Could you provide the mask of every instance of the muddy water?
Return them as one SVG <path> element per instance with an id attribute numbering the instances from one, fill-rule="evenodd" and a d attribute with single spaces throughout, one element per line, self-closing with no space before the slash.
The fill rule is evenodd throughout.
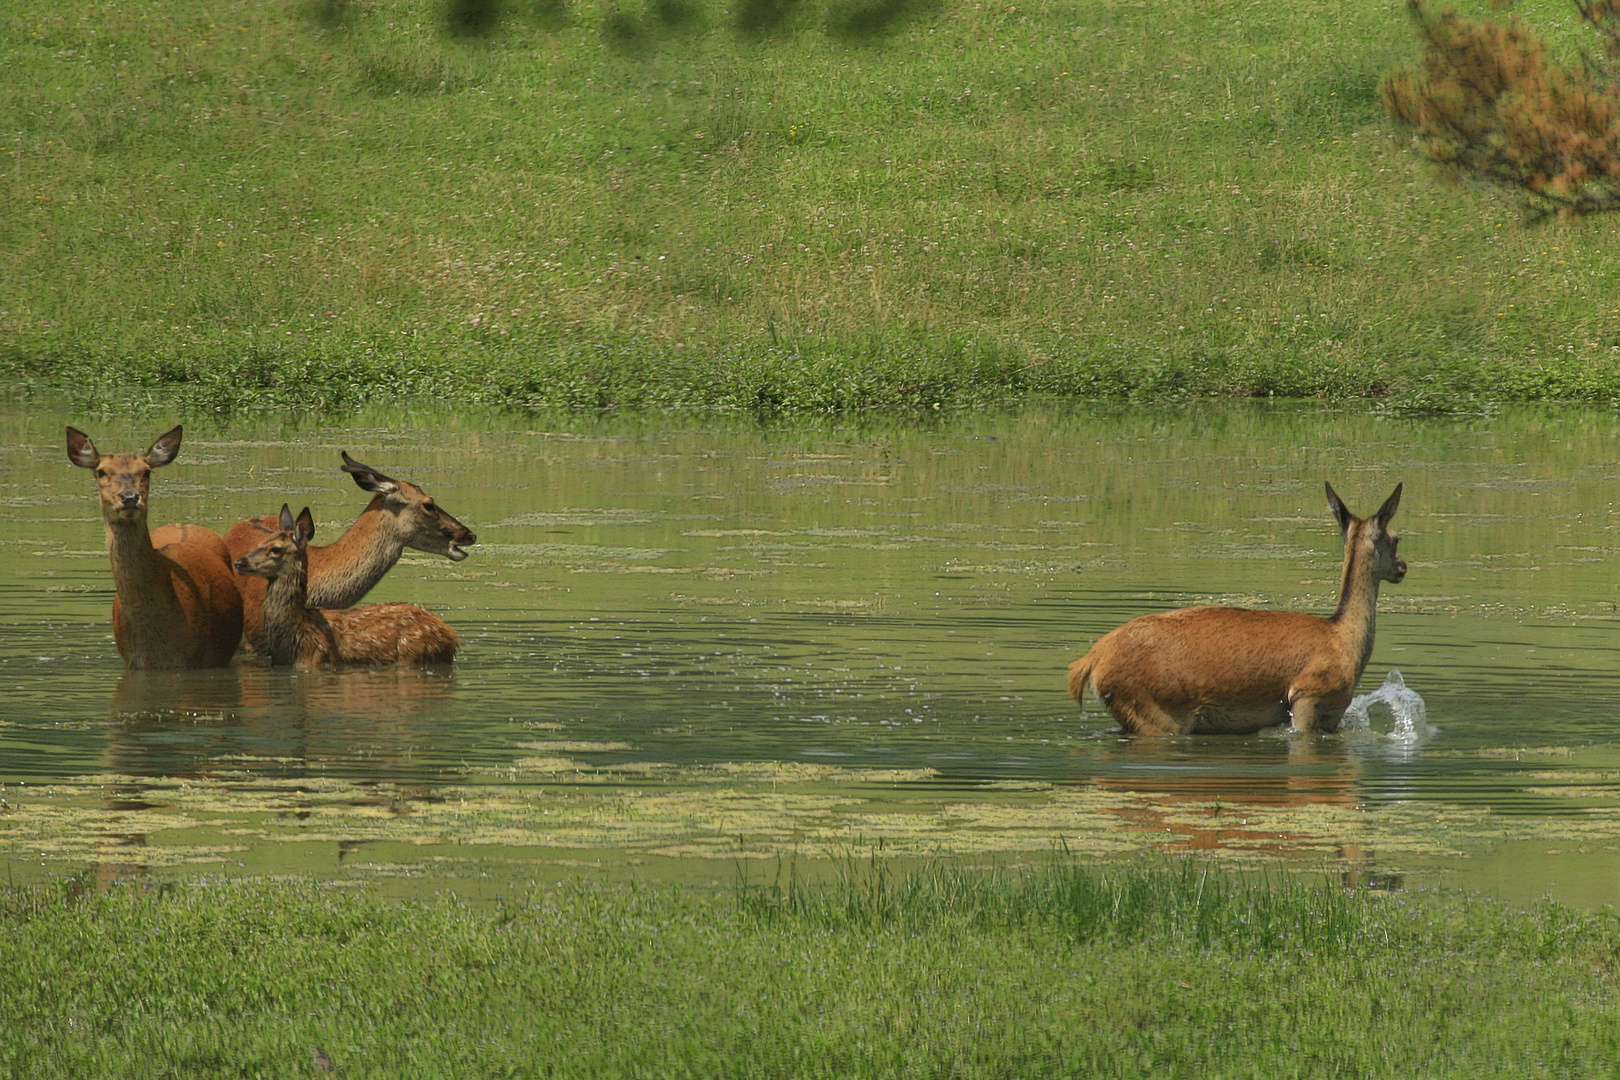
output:
<path id="1" fill-rule="evenodd" d="M 738 422 L 380 411 L 343 423 L 191 420 L 178 462 L 154 475 L 153 521 L 193 520 L 222 530 L 239 517 L 309 504 L 327 542 L 366 504 L 337 466 L 339 450 L 424 487 L 480 535 L 465 563 L 411 554 L 367 599 L 419 602 L 455 624 L 465 643 L 452 675 L 394 672 L 300 673 L 252 666 L 190 674 L 124 673 L 109 634 L 111 584 L 89 475 L 66 462 L 62 424 L 85 427 L 104 451 L 144 448 L 173 418 L 101 419 L 11 405 L 0 410 L 0 853 L 14 879 L 95 867 L 101 873 L 300 872 L 383 881 L 398 889 L 580 872 L 726 879 L 779 858 L 868 851 L 1015 861 L 1053 851 L 1195 850 L 1238 864 L 1322 868 L 1374 886 L 1431 881 L 1590 904 L 1620 902 L 1620 517 L 1614 510 L 1620 426 L 1611 414 L 1532 410 L 1473 420 L 1411 420 L 1300 407 L 1133 411 L 1049 408 L 956 419 L 940 426 L 762 428 Z M 1398 526 L 1410 576 L 1385 590 L 1365 692 L 1398 668 L 1437 731 L 1400 741 L 1375 707 L 1372 732 L 1333 736 L 1123 740 L 1103 711 L 1065 696 L 1064 667 L 1102 633 L 1136 614 L 1199 602 L 1332 611 L 1340 554 L 1322 480 L 1366 514 L 1404 480 Z"/>

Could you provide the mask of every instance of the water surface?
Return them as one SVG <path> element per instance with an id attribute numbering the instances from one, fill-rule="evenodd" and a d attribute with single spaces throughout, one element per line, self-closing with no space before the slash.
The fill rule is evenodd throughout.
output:
<path id="1" fill-rule="evenodd" d="M 1014 861 L 1050 851 L 1198 850 L 1238 865 L 1324 866 L 1357 882 L 1480 884 L 1521 900 L 1548 893 L 1586 904 L 1620 901 L 1620 752 L 1614 739 L 1620 587 L 1614 496 L 1620 427 L 1609 413 L 1528 409 L 1475 420 L 1414 420 L 1293 405 L 1141 410 L 1035 407 L 937 424 L 763 428 L 742 421 L 377 411 L 345 422 L 190 421 L 179 460 L 153 475 L 153 524 L 186 519 L 222 530 L 242 517 L 311 505 L 321 541 L 335 539 L 367 499 L 338 468 L 340 451 L 424 487 L 480 535 L 465 563 L 411 554 L 367 599 L 418 602 L 454 623 L 464 643 L 452 676 L 397 671 L 124 673 L 109 634 L 111 585 L 90 476 L 66 462 L 62 425 L 87 429 L 104 452 L 145 448 L 173 418 L 99 419 L 12 404 L 0 409 L 0 783 L 0 849 L 15 877 L 50 873 L 299 872 L 402 883 L 580 872 L 726 877 L 774 858 L 869 850 Z M 1405 482 L 1397 526 L 1411 573 L 1384 592 L 1366 692 L 1397 667 L 1439 733 L 1414 745 L 1372 734 L 1127 740 L 1094 702 L 1083 709 L 1065 695 L 1064 668 L 1101 634 L 1136 614 L 1202 602 L 1331 612 L 1341 552 L 1322 481 L 1365 514 Z"/>

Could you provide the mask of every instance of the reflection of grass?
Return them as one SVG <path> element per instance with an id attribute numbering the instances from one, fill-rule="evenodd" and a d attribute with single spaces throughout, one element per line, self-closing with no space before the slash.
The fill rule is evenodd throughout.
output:
<path id="1" fill-rule="evenodd" d="M 316 1053 L 340 1076 L 633 1076 L 931 1077 L 1344 1076 L 1498 1077 L 1608 1075 L 1615 1059 L 1617 920 L 1545 904 L 1523 914 L 1477 898 L 1383 897 L 1278 882 L 1244 882 L 1191 865 L 1098 872 L 1061 859 L 1027 872 L 893 874 L 856 865 L 832 886 L 734 894 L 569 886 L 540 890 L 475 909 L 449 900 L 391 905 L 339 890 L 287 884 L 219 883 L 96 891 L 84 882 L 0 893 L 0 1062 L 8 1076 L 305 1076 Z"/>

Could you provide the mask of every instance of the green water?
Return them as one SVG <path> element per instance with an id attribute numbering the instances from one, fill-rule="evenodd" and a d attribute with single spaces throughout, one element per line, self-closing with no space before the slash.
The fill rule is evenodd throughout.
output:
<path id="1" fill-rule="evenodd" d="M 1306 407 L 1203 407 L 1181 411 L 1033 408 L 924 426 L 762 428 L 742 421 L 383 411 L 342 423 L 191 419 L 178 462 L 153 475 L 152 519 L 226 527 L 240 517 L 311 505 L 319 542 L 334 539 L 367 499 L 337 468 L 340 450 L 425 488 L 480 537 L 465 563 L 411 554 L 367 599 L 418 602 L 456 625 L 464 645 L 451 678 L 408 672 L 302 673 L 253 667 L 190 674 L 124 673 L 109 632 L 111 585 L 90 477 L 65 460 L 63 424 L 85 428 L 104 452 L 144 449 L 173 418 L 103 419 L 10 404 L 0 410 L 0 853 L 14 873 L 304 872 L 405 882 L 575 872 L 723 876 L 782 857 L 868 850 L 1016 861 L 1061 845 L 1080 851 L 1199 850 L 1239 865 L 1317 866 L 1371 883 L 1440 881 L 1591 904 L 1620 901 L 1620 750 L 1615 743 L 1620 604 L 1614 497 L 1620 423 L 1605 413 L 1521 410 L 1474 420 L 1415 420 Z M 1384 591 L 1365 692 L 1398 667 L 1439 732 L 1413 747 L 1375 734 L 1128 740 L 1094 702 L 1082 709 L 1065 695 L 1065 666 L 1101 634 L 1136 614 L 1202 602 L 1331 612 L 1341 552 L 1321 483 L 1367 514 L 1404 481 L 1398 528 L 1410 576 Z"/>

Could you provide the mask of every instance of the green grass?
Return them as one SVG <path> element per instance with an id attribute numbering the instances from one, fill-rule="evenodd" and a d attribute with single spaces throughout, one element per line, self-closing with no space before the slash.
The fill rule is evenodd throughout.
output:
<path id="1" fill-rule="evenodd" d="M 1615 1019 L 1620 930 L 1612 913 L 1580 914 L 1549 904 L 1524 914 L 1478 898 L 1450 895 L 1379 896 L 1281 881 L 1240 881 L 1189 864 L 1100 870 L 1058 860 L 1035 871 L 893 873 L 856 865 L 835 885 L 741 889 L 729 896 L 646 888 L 561 886 L 473 910 L 452 900 L 387 905 L 329 886 L 230 882 L 0 893 L 0 1071 L 17 1076 L 307 1076 L 318 1045 L 343 1076 L 974 1077 L 1595 1077 L 1620 1075 L 1620 1026 Z"/>
<path id="2" fill-rule="evenodd" d="M 1489 400 L 1620 400 L 1620 239 L 1610 218 L 1532 228 L 1505 196 L 1440 190 L 1377 105 L 1378 75 L 1417 52 L 1398 5 L 1060 0 L 1020 4 L 714 1 L 512 4 L 490 34 L 447 31 L 443 6 L 400 0 L 310 0 L 85 4 L 15 0 L 0 19 L 0 373 L 26 386 L 70 393 L 79 407 L 327 408 L 419 395 L 531 407 L 661 406 L 775 412 L 918 411 L 1033 393 L 1143 401 L 1205 396 L 1384 396 L 1413 411 L 1467 408 Z M 876 37 L 852 31 L 900 15 Z M 1537 21 L 1571 20 L 1548 2 Z"/>

